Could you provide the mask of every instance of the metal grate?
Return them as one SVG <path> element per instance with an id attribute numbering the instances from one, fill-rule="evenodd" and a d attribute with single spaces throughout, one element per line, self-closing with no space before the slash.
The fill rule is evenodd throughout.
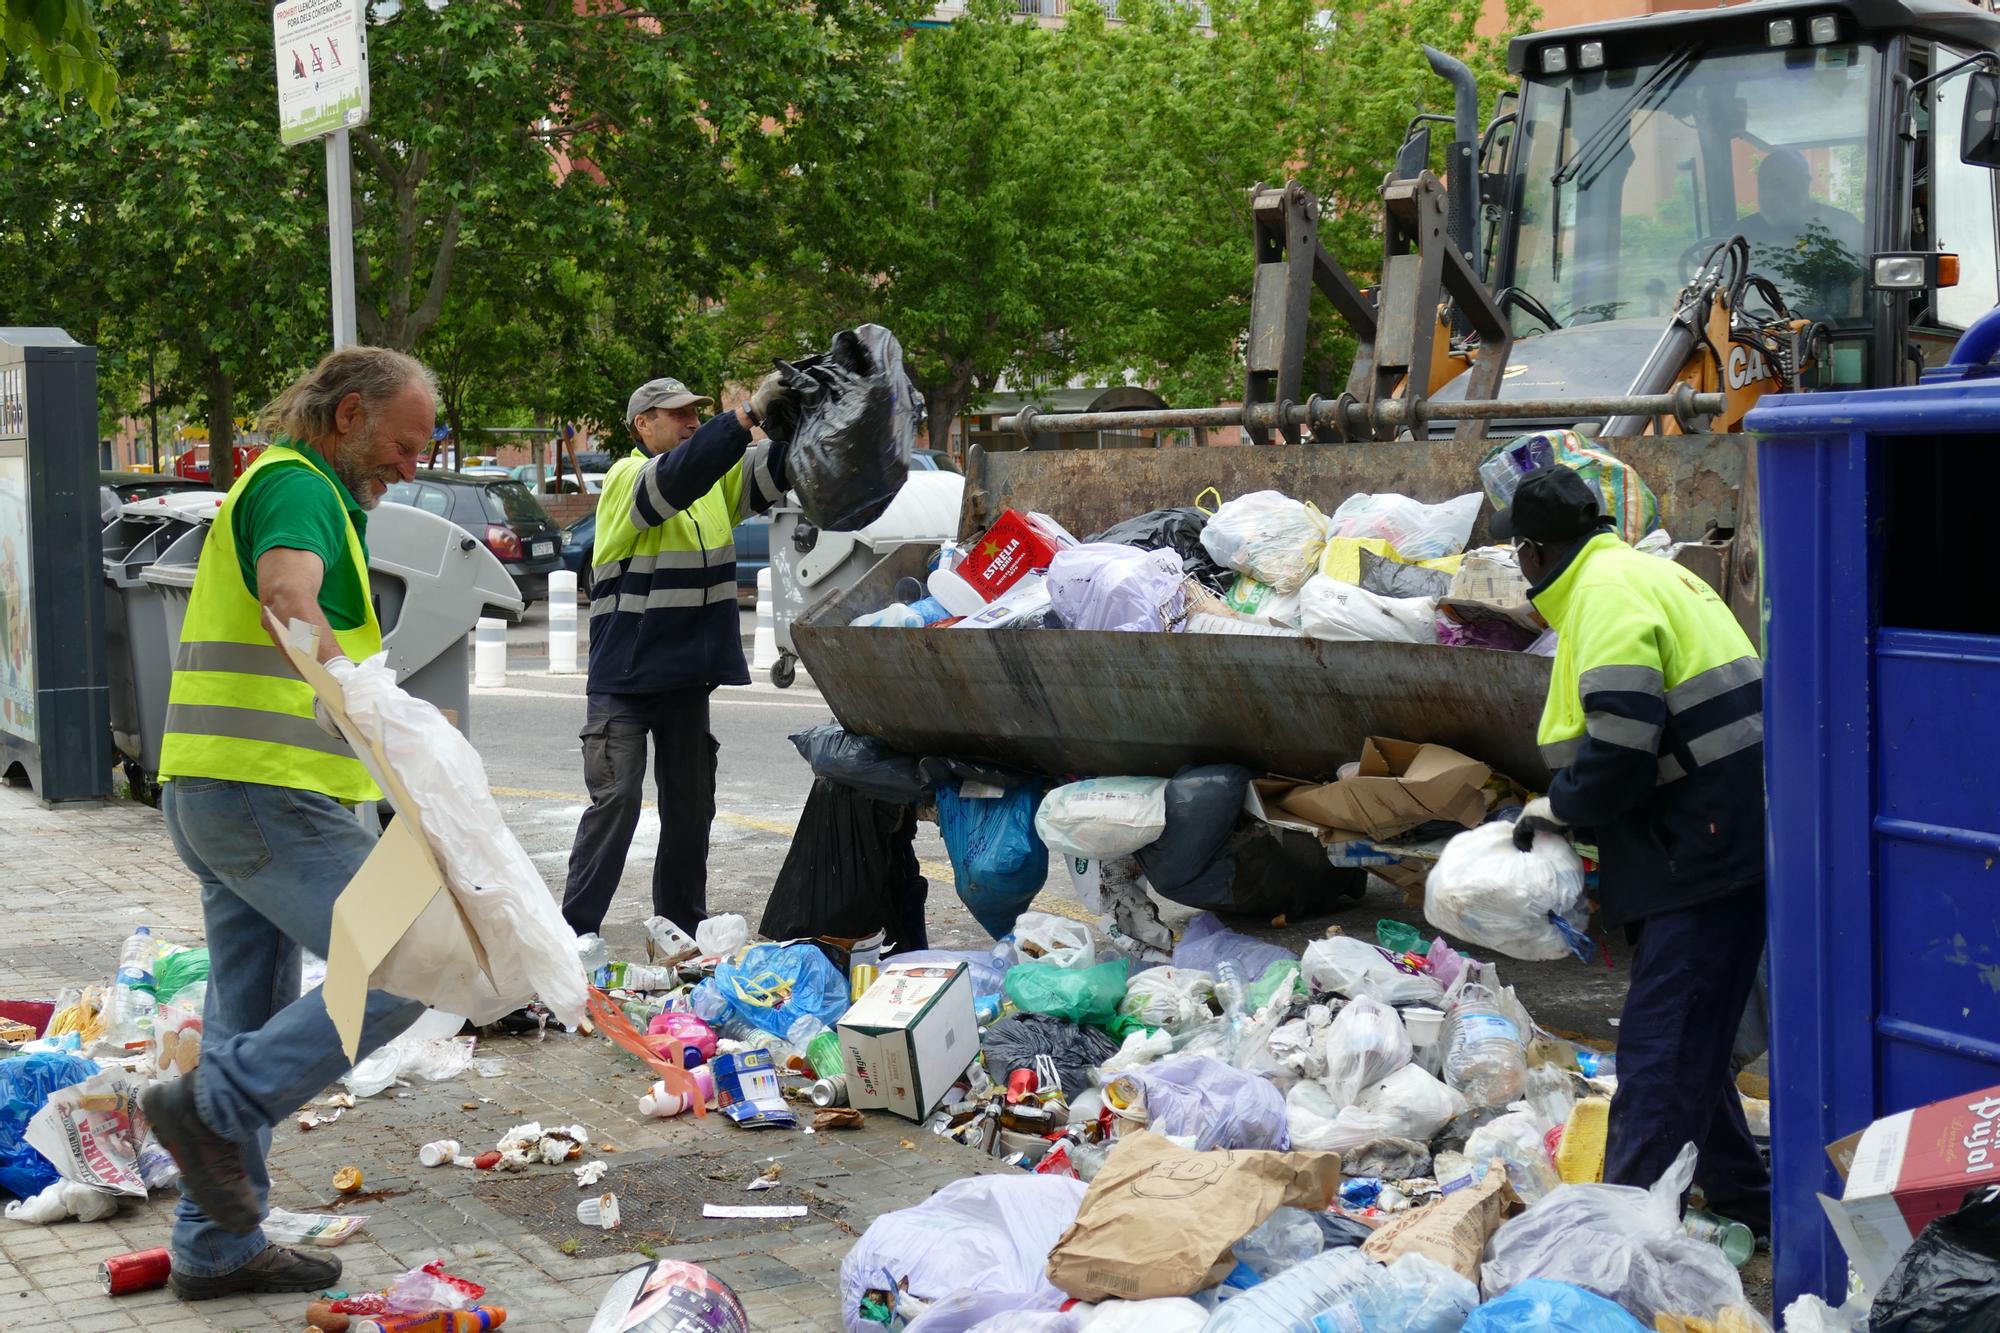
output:
<path id="1" fill-rule="evenodd" d="M 622 1155 L 596 1188 L 580 1190 L 569 1171 L 528 1174 L 482 1174 L 473 1189 L 481 1201 L 568 1253 L 588 1257 L 633 1251 L 640 1241 L 660 1248 L 746 1235 L 762 1237 L 799 1226 L 843 1219 L 844 1205 L 788 1183 L 770 1190 L 746 1193 L 744 1187 L 761 1165 L 738 1154 L 681 1153 L 648 1160 Z M 806 1204 L 809 1214 L 800 1218 L 704 1219 L 703 1204 Z M 622 1220 L 619 1230 L 607 1232 L 577 1221 L 577 1202 L 607 1190 L 617 1194 Z"/>

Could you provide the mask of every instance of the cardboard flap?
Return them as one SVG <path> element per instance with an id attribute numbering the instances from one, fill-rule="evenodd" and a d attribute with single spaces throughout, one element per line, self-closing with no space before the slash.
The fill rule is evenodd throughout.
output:
<path id="1" fill-rule="evenodd" d="M 1492 774 L 1488 766 L 1445 746 L 1375 737 L 1367 740 L 1356 775 L 1336 782 L 1293 788 L 1278 801 L 1280 810 L 1326 829 L 1323 838 L 1342 837 L 1390 838 L 1437 819 L 1474 827 L 1484 819 L 1487 807 L 1483 787 Z"/>

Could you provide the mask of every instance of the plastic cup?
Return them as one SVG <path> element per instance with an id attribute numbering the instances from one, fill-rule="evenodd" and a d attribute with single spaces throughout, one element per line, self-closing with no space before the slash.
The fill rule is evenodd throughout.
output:
<path id="1" fill-rule="evenodd" d="M 580 1223 L 608 1230 L 616 1229 L 620 1223 L 619 1202 L 615 1193 L 607 1192 L 597 1197 L 580 1201 L 577 1206 L 576 1215 Z"/>
<path id="2" fill-rule="evenodd" d="M 1438 1039 L 1444 1018 L 1443 1013 L 1436 1009 L 1417 1005 L 1400 1011 L 1413 1047 L 1429 1046 Z"/>

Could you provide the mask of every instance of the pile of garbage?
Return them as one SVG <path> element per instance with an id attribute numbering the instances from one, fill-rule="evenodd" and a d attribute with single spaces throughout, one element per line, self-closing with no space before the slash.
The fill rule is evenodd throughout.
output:
<path id="1" fill-rule="evenodd" d="M 1620 536 L 1643 550 L 1670 557 L 1679 550 L 1658 524 L 1658 500 L 1635 470 L 1569 431 L 1554 431 L 1495 445 L 1477 471 L 1481 488 L 1432 505 L 1392 493 L 1354 493 L 1327 514 L 1312 502 L 1267 489 L 1197 506 L 1154 509 L 1080 541 L 1050 514 L 1007 510 L 978 538 L 940 547 L 923 585 L 907 579 L 897 602 L 855 618 L 853 625 L 896 628 L 1037 629 L 1292 635 L 1327 641 L 1370 641 L 1470 647 L 1554 655 L 1554 637 L 1535 616 L 1515 553 L 1507 546 L 1468 547 L 1484 501 L 1503 508 L 1525 472 L 1554 463 L 1576 469 L 1601 494 Z"/>

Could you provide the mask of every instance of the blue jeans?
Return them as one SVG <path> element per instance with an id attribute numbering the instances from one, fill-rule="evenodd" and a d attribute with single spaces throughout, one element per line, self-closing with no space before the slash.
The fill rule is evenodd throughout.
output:
<path id="1" fill-rule="evenodd" d="M 272 1127 L 314 1098 L 350 1068 L 318 989 L 300 997 L 300 949 L 327 955 L 333 904 L 376 841 L 349 809 L 319 792 L 200 778 L 176 778 L 167 783 L 160 801 L 165 823 L 179 856 L 199 880 L 211 968 L 204 1012 L 203 1046 L 196 1076 L 198 1114 L 213 1132 L 242 1144 L 246 1171 L 263 1207 L 268 1205 L 269 1177 L 266 1164 Z M 185 1195 L 177 1206 L 170 1246 L 175 1271 L 197 1276 L 220 1276 L 241 1267 L 267 1246 L 261 1230 L 238 1236 L 216 1227 Z M 425 1010 L 422 1004 L 380 991 L 369 992 L 360 1048 L 364 1056 L 408 1027 Z"/>

